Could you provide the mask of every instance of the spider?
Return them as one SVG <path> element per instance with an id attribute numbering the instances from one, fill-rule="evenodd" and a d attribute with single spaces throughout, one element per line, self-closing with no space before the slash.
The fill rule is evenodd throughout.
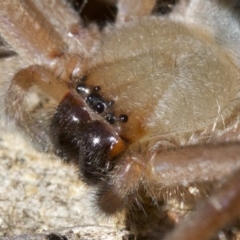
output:
<path id="1" fill-rule="evenodd" d="M 1 3 L 0 16 L 0 33 L 10 53 L 1 60 L 2 82 L 2 93 L 1 106 L 4 117 L 15 128 L 25 134 L 36 148 L 45 152 L 52 152 L 66 162 L 76 164 L 80 178 L 87 184 L 96 189 L 96 204 L 101 211 L 109 215 L 124 211 L 134 214 L 135 205 L 141 206 L 141 200 L 145 197 L 155 202 L 164 197 L 164 193 L 171 193 L 176 189 L 185 193 L 191 199 L 191 190 L 200 191 L 202 184 L 217 183 L 221 186 L 200 208 L 163 239 L 210 239 L 220 230 L 236 219 L 240 212 L 239 195 L 239 122 L 239 51 L 238 42 L 240 38 L 239 15 L 239 5 L 237 1 L 219 1 L 182 0 L 174 6 L 172 12 L 166 15 L 152 15 L 158 4 L 156 0 L 120 0 L 115 3 L 118 10 L 115 23 L 107 25 L 100 30 L 96 25 L 90 25 L 86 28 L 76 12 L 65 1 L 15 1 Z M 37 100 L 32 103 L 31 93 Z M 21 59 L 14 57 L 15 52 Z"/>

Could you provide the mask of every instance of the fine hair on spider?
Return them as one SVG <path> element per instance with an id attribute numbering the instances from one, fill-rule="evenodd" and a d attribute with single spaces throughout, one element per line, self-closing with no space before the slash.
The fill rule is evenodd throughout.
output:
<path id="1" fill-rule="evenodd" d="M 4 116 L 11 124 L 26 135 L 38 149 L 55 154 L 65 161 L 76 165 L 80 179 L 87 184 L 96 189 L 96 206 L 103 212 L 109 215 L 124 211 L 134 215 L 137 207 L 145 209 L 141 199 L 147 198 L 155 204 L 159 201 L 165 201 L 172 195 L 182 201 L 201 202 L 217 184 L 217 192 L 207 199 L 203 205 L 170 234 L 164 233 L 150 238 L 170 240 L 210 239 L 216 235 L 218 231 L 233 222 L 240 213 L 240 205 L 238 201 L 240 196 L 239 179 L 240 150 L 239 145 L 240 67 L 239 56 L 240 22 L 239 3 L 235 1 L 213 0 L 182 0 L 174 5 L 172 11 L 165 15 L 157 15 L 159 2 L 155 0 L 130 0 L 108 1 L 118 9 L 115 22 L 101 27 L 101 31 L 95 24 L 86 25 L 69 3 L 53 0 L 50 8 L 47 1 L 15 0 L 10 3 L 3 2 L 0 11 L 0 34 L 17 54 L 1 60 L 0 65 L 3 72 L 3 94 L 1 105 Z M 33 92 L 40 101 L 42 95 L 49 99 L 49 104 L 36 108 L 27 95 Z M 4 69 L 7 64 L 13 67 L 10 73 Z"/>

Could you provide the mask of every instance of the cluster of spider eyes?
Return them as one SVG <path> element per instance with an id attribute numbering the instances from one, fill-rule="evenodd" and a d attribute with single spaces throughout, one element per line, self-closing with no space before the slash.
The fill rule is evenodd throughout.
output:
<path id="1" fill-rule="evenodd" d="M 76 86 L 76 90 L 79 95 L 84 98 L 89 107 L 97 113 L 99 114 L 103 114 L 107 122 L 111 124 L 118 122 L 126 123 L 128 120 L 128 116 L 124 114 L 121 114 L 117 117 L 110 109 L 112 108 L 110 107 L 114 105 L 114 100 L 109 101 L 103 98 L 104 97 L 100 94 L 101 88 L 100 86 L 90 86 L 85 83 L 87 80 L 87 76 L 85 76 L 81 78 L 81 82 Z"/>

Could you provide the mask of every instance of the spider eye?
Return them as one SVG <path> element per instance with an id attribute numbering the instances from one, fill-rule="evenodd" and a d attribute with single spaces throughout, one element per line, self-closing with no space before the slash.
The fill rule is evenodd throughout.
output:
<path id="1" fill-rule="evenodd" d="M 124 114 L 121 114 L 117 119 L 114 113 L 111 109 L 115 102 L 114 100 L 107 100 L 103 98 L 99 92 L 100 90 L 101 92 L 101 88 L 102 87 L 98 86 L 91 87 L 91 85 L 89 86 L 81 81 L 76 87 L 76 90 L 79 95 L 83 98 L 87 105 L 97 113 L 100 114 L 104 112 L 105 112 L 104 116 L 103 116 L 108 123 L 113 125 L 117 122 L 125 123 L 128 122 L 128 116 Z"/>
<path id="2" fill-rule="evenodd" d="M 97 113 L 102 113 L 103 112 L 105 108 L 103 103 L 99 102 L 100 103 L 97 103 L 95 108 L 94 111 L 95 109 Z"/>
<path id="3" fill-rule="evenodd" d="M 85 85 L 87 84 L 82 83 L 80 84 L 78 84 L 77 88 L 76 86 L 76 91 L 80 94 L 89 94 L 90 92 L 89 88 Z"/>
<path id="4" fill-rule="evenodd" d="M 95 86 L 94 89 L 95 92 L 100 91 L 102 89 L 98 86 Z"/>
<path id="5" fill-rule="evenodd" d="M 63 99 L 57 108 L 50 127 L 50 134 L 55 153 L 65 161 L 72 162 L 77 165 L 80 171 L 80 175 L 84 181 L 90 184 L 96 184 L 112 169 L 115 163 L 114 159 L 118 155 L 125 149 L 125 145 L 114 129 L 109 126 L 109 124 L 104 121 L 91 119 L 95 116 L 90 116 L 86 109 L 86 103 L 78 96 L 71 93 L 68 93 Z"/>
<path id="6" fill-rule="evenodd" d="M 98 94 L 92 93 L 94 94 L 90 94 L 87 98 L 86 101 L 90 108 L 92 108 L 95 112 L 100 113 L 102 113 L 105 109 L 107 104 L 105 100 Z"/>
<path id="7" fill-rule="evenodd" d="M 128 116 L 124 114 L 120 115 L 119 118 L 120 122 L 122 122 L 126 123 L 128 120 Z"/>
<path id="8" fill-rule="evenodd" d="M 106 119 L 108 123 L 113 124 L 115 123 L 116 119 L 116 118 L 113 114 L 109 114 L 104 118 Z"/>

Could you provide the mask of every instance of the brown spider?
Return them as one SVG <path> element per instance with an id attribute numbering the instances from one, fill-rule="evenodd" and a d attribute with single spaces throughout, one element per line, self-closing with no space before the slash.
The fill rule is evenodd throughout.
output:
<path id="1" fill-rule="evenodd" d="M 97 189 L 96 202 L 99 209 L 110 215 L 127 209 L 132 215 L 136 205 L 141 205 L 141 198 L 145 196 L 153 201 L 166 198 L 165 193 L 171 194 L 174 189 L 180 189 L 177 195 L 181 195 L 181 190 L 191 197 L 191 189 L 199 190 L 204 183 L 226 182 L 205 204 L 164 239 L 173 240 L 200 239 L 209 239 L 215 235 L 217 231 L 232 222 L 240 214 L 240 205 L 238 201 L 240 194 L 239 184 L 240 179 L 239 164 L 239 92 L 240 80 L 239 45 L 240 33 L 238 1 L 212 1 L 190 0 L 180 1 L 167 16 L 151 15 L 158 5 L 156 0 L 119 0 L 116 4 L 118 11 L 115 23 L 104 27 L 101 31 L 94 25 L 85 28 L 78 15 L 65 1 L 22 1 L 2 2 L 0 12 L 0 34 L 9 47 L 9 58 L 4 57 L 1 61 L 2 83 L 3 94 L 1 103 L 5 119 L 27 136 L 37 148 L 46 152 L 53 152 L 66 162 L 73 163 L 78 167 L 79 176 L 83 181 Z M 32 103 L 29 94 L 34 94 L 39 100 L 37 105 Z M 47 99 L 47 103 L 40 102 L 43 96 Z"/>

